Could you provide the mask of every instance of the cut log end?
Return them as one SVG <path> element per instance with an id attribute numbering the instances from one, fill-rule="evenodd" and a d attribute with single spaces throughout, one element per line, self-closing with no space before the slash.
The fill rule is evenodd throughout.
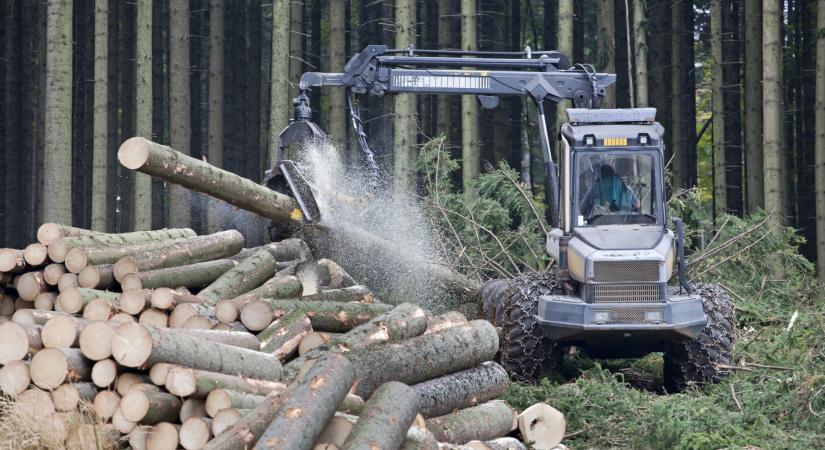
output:
<path id="1" fill-rule="evenodd" d="M 10 362 L 24 359 L 29 351 L 29 339 L 24 327 L 14 321 L 10 321 L 0 324 L 0 336 L 3 336 L 2 345 L 0 345 L 0 364 L 6 364 Z"/>
<path id="2" fill-rule="evenodd" d="M 20 298 L 27 301 L 33 301 L 36 297 L 39 294 L 45 290 L 47 286 L 41 270 L 36 272 L 28 272 L 20 276 L 17 282 L 16 287 Z"/>
<path id="3" fill-rule="evenodd" d="M 566 421 L 563 414 L 551 406 L 545 403 L 537 403 L 524 410 L 518 417 L 518 427 L 521 435 L 524 440 L 532 443 L 532 448 L 539 450 L 547 450 L 551 449 L 560 443 L 564 436 L 566 428 Z"/>
<path id="4" fill-rule="evenodd" d="M 214 415 L 212 422 L 212 432 L 214 436 L 218 436 L 224 431 L 235 424 L 241 417 L 240 412 L 233 408 L 227 408 L 219 411 Z"/>
<path id="5" fill-rule="evenodd" d="M 25 391 L 29 385 L 30 381 L 29 368 L 23 361 L 15 360 L 7 363 L 2 367 L 0 367 L 0 392 L 7 396 L 14 397 Z"/>
<path id="6" fill-rule="evenodd" d="M 83 309 L 83 319 L 90 321 L 107 321 L 112 316 L 113 310 L 111 303 L 104 299 L 97 298 L 90 301 Z"/>
<path id="7" fill-rule="evenodd" d="M 187 450 L 201 449 L 208 442 L 212 435 L 212 433 L 209 421 L 201 417 L 191 417 L 182 423 L 179 433 L 180 445 Z"/>
<path id="8" fill-rule="evenodd" d="M 260 300 L 255 300 L 246 304 L 241 312 L 241 321 L 250 331 L 260 331 L 269 326 L 273 319 L 273 308 L 268 302 Z"/>
<path id="9" fill-rule="evenodd" d="M 82 354 L 91 360 L 96 361 L 104 360 L 112 356 L 112 341 L 114 336 L 114 332 L 111 326 L 104 322 L 92 322 L 84 327 L 80 334 L 79 344 Z"/>
<path id="10" fill-rule="evenodd" d="M 205 417 L 207 414 L 205 406 L 205 401 L 201 398 L 190 397 L 183 401 L 180 412 L 179 417 L 181 424 L 192 417 Z"/>
<path id="11" fill-rule="evenodd" d="M 164 422 L 156 425 L 149 434 L 146 440 L 146 446 L 147 450 L 173 450 L 177 448 L 179 443 L 179 435 L 178 430 L 174 425 Z"/>
<path id="12" fill-rule="evenodd" d="M 137 273 L 130 273 L 122 277 L 123 278 L 120 283 L 123 290 L 139 290 L 143 288 L 143 283 L 140 277 Z"/>
<path id="13" fill-rule="evenodd" d="M 136 262 L 132 258 L 128 257 L 124 257 L 119 260 L 113 264 L 113 271 L 114 277 L 118 282 L 122 282 L 124 277 L 128 274 L 133 273 L 139 272 L 139 268 Z"/>
<path id="14" fill-rule="evenodd" d="M 48 285 L 56 286 L 59 281 L 60 276 L 66 273 L 67 269 L 63 264 L 54 263 L 47 265 L 44 269 L 44 279 Z"/>
<path id="15" fill-rule="evenodd" d="M 48 251 L 46 246 L 42 244 L 38 243 L 34 243 L 29 245 L 24 249 L 23 253 L 24 259 L 29 265 L 34 266 L 40 266 L 46 263 L 48 259 Z"/>
<path id="16" fill-rule="evenodd" d="M 119 403 L 121 398 L 119 394 L 113 391 L 103 390 L 97 393 L 93 401 L 93 409 L 97 418 L 106 421 L 112 418 Z"/>
<path id="17" fill-rule="evenodd" d="M 125 167 L 134 170 L 141 168 L 148 161 L 149 155 L 149 143 L 146 139 L 139 137 L 134 137 L 125 141 L 120 147 L 118 151 L 118 161 Z"/>
<path id="18" fill-rule="evenodd" d="M 96 362 L 92 368 L 91 379 L 96 386 L 100 388 L 105 388 L 111 386 L 114 382 L 117 376 L 117 365 L 112 359 L 104 359 Z"/>
<path id="19" fill-rule="evenodd" d="M 175 367 L 168 372 L 165 382 L 165 386 L 168 391 L 173 394 L 181 397 L 185 397 L 193 394 L 196 390 L 197 378 L 195 372 L 191 369 L 183 367 Z"/>
<path id="20" fill-rule="evenodd" d="M 153 346 L 152 338 L 145 328 L 139 324 L 135 323 L 130 323 L 121 325 L 113 337 L 112 342 L 112 354 L 117 362 L 127 367 L 138 367 L 144 364 L 148 359 L 151 354 Z"/>
<path id="21" fill-rule="evenodd" d="M 32 382 L 37 386 L 43 389 L 51 390 L 56 388 L 62 384 L 66 379 L 68 374 L 68 363 L 65 354 L 59 349 L 52 348 L 39 351 L 33 356 L 30 366 L 30 371 Z"/>
<path id="22" fill-rule="evenodd" d="M 146 392 L 136 389 L 129 389 L 123 396 L 120 402 L 120 409 L 125 419 L 136 423 L 145 417 L 149 410 L 150 406 L 150 401 Z"/>
<path id="23" fill-rule="evenodd" d="M 77 340 L 78 320 L 72 316 L 68 315 L 61 315 L 48 320 L 41 330 L 41 340 L 45 348 L 69 348 L 74 346 Z"/>
<path id="24" fill-rule="evenodd" d="M 68 251 L 65 256 L 64 263 L 69 272 L 74 273 L 79 273 L 88 265 L 89 259 L 87 253 L 80 247 L 75 247 Z"/>
<path id="25" fill-rule="evenodd" d="M 147 294 L 142 291 L 129 288 L 122 286 L 123 292 L 120 297 L 119 302 L 120 310 L 126 313 L 134 315 L 140 314 L 145 309 L 147 302 Z"/>

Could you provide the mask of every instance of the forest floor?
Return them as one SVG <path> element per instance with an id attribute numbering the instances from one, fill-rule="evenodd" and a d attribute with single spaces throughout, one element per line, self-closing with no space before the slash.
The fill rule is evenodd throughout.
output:
<path id="1" fill-rule="evenodd" d="M 521 409 L 537 401 L 546 401 L 567 415 L 567 436 L 564 443 L 572 449 L 610 448 L 659 449 L 717 449 L 721 448 L 802 449 L 825 448 L 825 292 L 815 281 L 811 264 L 797 253 L 798 236 L 789 228 L 785 234 L 770 231 L 753 246 L 735 256 L 719 270 L 711 270 L 702 281 L 720 283 L 731 292 L 737 310 L 738 334 L 733 358 L 736 368 L 723 383 L 694 388 L 679 394 L 668 394 L 662 391 L 662 358 L 660 354 L 636 360 L 594 360 L 579 352 L 566 355 L 564 373 L 534 385 L 512 383 L 506 399 Z M 747 227 L 749 221 L 736 219 L 727 233 L 734 235 Z"/>

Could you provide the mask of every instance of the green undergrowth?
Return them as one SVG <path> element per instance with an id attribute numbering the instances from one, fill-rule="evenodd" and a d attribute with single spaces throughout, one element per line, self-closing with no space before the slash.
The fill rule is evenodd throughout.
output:
<path id="1" fill-rule="evenodd" d="M 797 252 L 801 239 L 792 229 L 772 229 L 762 213 L 746 219 L 727 217 L 717 220 L 718 237 L 708 232 L 705 237 L 708 244 L 704 250 L 695 250 L 689 259 L 695 261 L 689 272 L 694 282 L 719 283 L 729 291 L 736 307 L 738 326 L 738 340 L 734 352 L 734 369 L 726 381 L 718 385 L 698 386 L 678 394 L 667 394 L 661 390 L 662 355 L 653 355 L 637 360 L 596 361 L 578 352 L 566 356 L 565 372 L 535 385 L 512 384 L 506 398 L 520 409 L 543 400 L 565 413 L 567 420 L 568 445 L 572 448 L 705 449 L 735 448 L 792 449 L 825 449 L 825 295 L 814 279 L 813 265 Z M 691 233 L 695 236 L 696 227 L 708 225 L 693 219 Z"/>

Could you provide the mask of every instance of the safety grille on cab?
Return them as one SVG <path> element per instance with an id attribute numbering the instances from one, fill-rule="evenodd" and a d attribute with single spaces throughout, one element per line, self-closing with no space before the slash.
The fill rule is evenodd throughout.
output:
<path id="1" fill-rule="evenodd" d="M 663 263 L 660 261 L 593 261 L 593 279 L 597 282 L 654 282 L 659 281 L 660 275 L 660 268 Z"/>
<path id="2" fill-rule="evenodd" d="M 594 292 L 593 301 L 596 303 L 656 303 L 661 301 L 659 284 L 624 284 L 620 285 L 593 285 Z"/>
<path id="3" fill-rule="evenodd" d="M 657 320 L 657 322 L 664 320 L 665 309 L 664 306 L 651 306 L 642 307 L 636 306 L 612 306 L 592 307 L 591 320 L 594 321 L 598 313 L 608 312 L 606 320 L 599 322 L 605 324 L 640 324 L 651 323 L 651 320 L 645 320 L 645 315 L 656 314 L 657 312 L 662 320 Z"/>

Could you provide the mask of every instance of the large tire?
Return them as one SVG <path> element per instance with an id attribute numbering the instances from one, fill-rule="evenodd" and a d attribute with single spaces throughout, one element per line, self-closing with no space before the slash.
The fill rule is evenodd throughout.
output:
<path id="1" fill-rule="evenodd" d="M 679 392 L 692 384 L 700 385 L 719 382 L 729 374 L 729 369 L 723 368 L 730 365 L 732 351 L 735 339 L 735 330 L 733 305 L 726 291 L 721 287 L 714 285 L 697 285 L 693 292 L 701 297 L 708 323 L 696 340 L 669 343 L 665 349 L 664 362 L 664 384 L 668 392 Z"/>
<path id="2" fill-rule="evenodd" d="M 539 296 L 552 294 L 558 287 L 554 271 L 524 274 L 511 280 L 490 280 L 479 290 L 482 309 L 482 317 L 501 328 L 499 360 L 515 380 L 528 382 L 535 381 L 548 374 L 558 367 L 562 358 L 562 350 L 556 343 L 544 335 L 535 317 Z"/>

